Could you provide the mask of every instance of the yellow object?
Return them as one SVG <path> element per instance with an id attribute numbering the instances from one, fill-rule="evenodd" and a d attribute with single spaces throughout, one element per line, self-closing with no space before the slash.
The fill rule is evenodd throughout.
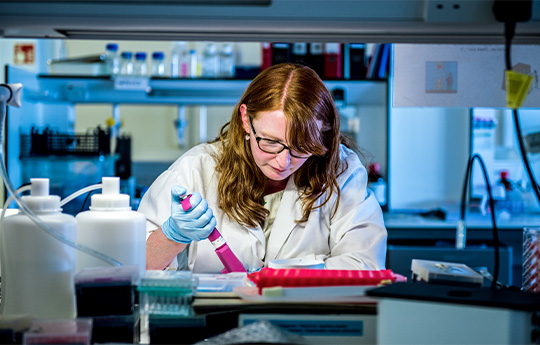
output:
<path id="1" fill-rule="evenodd" d="M 106 126 L 110 128 L 111 128 L 117 124 L 113 118 L 112 117 L 108 117 L 105 122 Z M 124 119 L 122 118 L 121 118 L 118 125 L 119 125 L 120 128 L 123 127 L 124 123 Z"/>
<path id="2" fill-rule="evenodd" d="M 115 121 L 112 117 L 108 117 L 106 120 L 106 126 L 109 127 L 109 128 L 114 126 L 115 125 Z"/>
<path id="3" fill-rule="evenodd" d="M 507 70 L 505 73 L 506 83 L 507 107 L 514 109 L 520 108 L 524 101 L 528 93 L 533 80 L 532 76 L 512 71 L 513 70 Z"/>

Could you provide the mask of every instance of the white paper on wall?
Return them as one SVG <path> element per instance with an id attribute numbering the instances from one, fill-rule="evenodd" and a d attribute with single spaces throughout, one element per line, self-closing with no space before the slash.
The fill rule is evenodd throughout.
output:
<path id="1" fill-rule="evenodd" d="M 393 78 L 393 95 L 392 99 L 394 107 L 506 107 L 506 89 L 504 80 L 505 64 L 505 45 L 466 45 L 436 44 L 395 44 L 394 49 Z M 540 63 L 540 45 L 511 45 L 511 61 L 514 71 L 533 76 L 533 82 L 522 108 L 540 108 L 540 87 L 539 83 Z"/>

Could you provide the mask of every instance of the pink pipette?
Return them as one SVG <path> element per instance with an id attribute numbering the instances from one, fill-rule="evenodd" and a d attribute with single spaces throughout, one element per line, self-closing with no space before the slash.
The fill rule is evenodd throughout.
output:
<path id="1" fill-rule="evenodd" d="M 214 228 L 208 238 L 211 242 L 215 249 L 217 255 L 223 264 L 225 268 L 220 272 L 224 273 L 239 272 L 247 272 L 243 265 L 235 255 L 227 244 L 225 240 L 219 232 L 217 228 Z M 189 200 L 192 195 L 190 194 L 181 201 L 182 208 L 186 211 L 190 209 L 192 206 Z"/>

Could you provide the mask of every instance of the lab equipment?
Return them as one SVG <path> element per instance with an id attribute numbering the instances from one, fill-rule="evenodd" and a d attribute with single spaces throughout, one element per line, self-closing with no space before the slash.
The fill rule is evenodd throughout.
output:
<path id="1" fill-rule="evenodd" d="M 325 264 L 323 258 L 313 255 L 311 256 L 303 257 L 299 258 L 283 259 L 270 260 L 268 263 L 268 268 L 283 269 L 289 268 L 308 269 L 325 269 Z"/>
<path id="2" fill-rule="evenodd" d="M 538 310 L 540 310 L 540 295 L 511 289 L 501 289 L 497 290 L 472 287 L 432 284 L 391 284 L 366 291 L 366 294 L 377 298 L 377 343 L 384 344 L 533 344 L 538 342 Z M 400 332 L 388 330 L 404 330 Z"/>
<path id="3" fill-rule="evenodd" d="M 189 69 L 188 76 L 192 78 L 196 78 L 200 76 L 199 61 L 199 59 L 197 55 L 196 50 L 193 49 L 189 51 L 189 57 L 188 55 L 189 63 Z"/>
<path id="4" fill-rule="evenodd" d="M 327 286 L 376 285 L 381 285 L 390 284 L 397 281 L 403 281 L 404 277 L 394 273 L 390 270 L 337 270 L 315 269 L 282 269 L 264 268 L 259 271 L 248 274 L 247 278 L 259 288 L 259 294 L 264 288 L 279 287 L 304 287 Z"/>
<path id="5" fill-rule="evenodd" d="M 157 52 L 153 52 L 152 56 L 151 71 L 151 75 L 154 76 L 161 77 L 165 76 L 165 74 L 164 53 L 159 51 L 155 51 Z"/>
<path id="6" fill-rule="evenodd" d="M 234 77 L 235 73 L 235 53 L 233 45 L 229 43 L 223 43 L 219 55 L 219 72 L 218 76 L 222 78 L 230 78 Z"/>
<path id="7" fill-rule="evenodd" d="M 23 334 L 23 344 L 74 344 L 89 345 L 91 344 L 93 324 L 92 319 L 88 318 L 80 318 L 82 319 L 70 320 L 63 319 L 53 320 L 34 320 L 31 325 L 29 330 Z"/>
<path id="8" fill-rule="evenodd" d="M 25 213 L 20 213 L 5 218 L 2 222 L 2 310 L 2 315 L 30 314 L 43 319 L 61 318 L 72 318 L 76 315 L 75 308 L 74 282 L 76 250 L 58 241 L 44 232 Z M 31 179 L 31 195 L 21 197 L 26 206 L 35 213 L 41 220 L 70 241 L 74 241 L 76 236 L 76 222 L 73 216 L 61 213 L 59 196 L 49 195 L 49 179 Z"/>
<path id="9" fill-rule="evenodd" d="M 179 42 L 175 42 L 171 51 L 170 62 L 170 74 L 172 78 L 188 77 L 190 73 L 189 72 L 189 56 L 188 51 L 186 46 L 186 42 L 180 41 Z"/>
<path id="10" fill-rule="evenodd" d="M 2 179 L 10 196 L 20 208 L 21 211 L 25 214 L 46 233 L 61 242 L 97 258 L 111 265 L 120 265 L 120 263 L 112 258 L 94 250 L 79 244 L 75 243 L 56 231 L 56 230 L 37 216 L 23 201 L 13 186 L 9 177 L 6 167 L 4 157 L 4 151 L 0 149 L 0 171 Z M 6 115 L 6 105 L 20 107 L 22 84 L 0 84 L 0 126 L 3 126 Z M 0 130 L 0 148 L 4 148 L 4 138 Z"/>
<path id="11" fill-rule="evenodd" d="M 466 265 L 461 263 L 413 259 L 411 264 L 412 278 L 412 282 L 422 282 L 436 284 L 443 284 L 461 286 L 473 286 L 482 287 L 484 279 L 483 276 Z"/>
<path id="12" fill-rule="evenodd" d="M 303 344 L 307 343 L 303 335 L 295 334 L 290 331 L 285 327 L 281 327 L 274 322 L 265 320 L 256 320 L 250 323 L 251 319 L 243 325 L 220 334 L 196 343 L 196 345 L 206 344 L 211 345 L 240 343 L 254 343 L 297 344 Z"/>
<path id="13" fill-rule="evenodd" d="M 116 177 L 102 177 L 102 194 L 92 194 L 90 210 L 79 213 L 76 217 L 77 225 L 77 242 L 114 258 L 124 265 L 135 265 L 139 267 L 140 276 L 144 275 L 146 268 L 146 219 L 143 214 L 133 211 L 130 206 L 130 197 L 126 194 L 120 194 L 120 179 Z M 104 263 L 80 251 L 77 255 L 77 272 L 86 267 L 96 267 L 105 266 Z"/>
<path id="14" fill-rule="evenodd" d="M 140 279 L 139 266 L 133 266 L 109 267 L 94 267 L 84 268 L 76 274 L 74 280 L 76 296 L 77 316 L 82 317 L 107 316 L 112 315 L 130 315 L 134 313 L 135 309 L 135 286 L 138 285 Z"/>
<path id="15" fill-rule="evenodd" d="M 224 266 L 222 273 L 241 272 L 247 272 L 243 265 L 238 259 L 232 251 L 228 245 L 225 240 L 215 227 L 208 238 L 211 242 L 215 249 L 216 253 Z M 191 206 L 190 199 L 192 195 L 190 194 L 180 202 L 182 206 L 185 211 L 190 210 Z"/>
<path id="16" fill-rule="evenodd" d="M 129 75 L 133 74 L 133 56 L 132 52 L 126 51 L 125 51 L 121 53 L 121 55 L 120 74 L 126 76 L 124 75 Z"/>
<path id="17" fill-rule="evenodd" d="M 198 282 L 197 278 L 193 277 L 191 271 L 165 271 L 149 270 L 141 280 L 138 288 L 140 304 L 139 309 L 140 314 L 151 315 L 164 315 L 189 316 L 193 314 L 192 305 L 192 301 L 195 294 Z"/>
<path id="18" fill-rule="evenodd" d="M 246 286 L 247 284 L 247 272 L 234 272 L 236 273 L 223 274 L 201 273 L 193 273 L 193 277 L 198 279 L 197 289 L 197 293 L 201 293 L 208 292 L 212 293 L 219 292 L 232 292 L 235 287 Z"/>
<path id="19" fill-rule="evenodd" d="M 107 70 L 106 72 L 107 66 L 106 61 L 107 57 L 105 53 L 77 57 L 57 59 L 47 59 L 48 71 L 50 75 L 56 75 L 85 76 L 91 76 L 108 75 Z"/>
<path id="20" fill-rule="evenodd" d="M 43 128 L 32 126 L 29 134 L 20 134 L 21 157 L 25 158 L 29 157 L 52 156 L 64 156 L 68 155 L 91 156 L 107 155 L 111 154 L 111 132 L 108 128 L 102 129 L 99 125 L 93 129 L 89 129 L 84 133 L 74 133 L 60 132 L 47 127 Z"/>
<path id="21" fill-rule="evenodd" d="M 379 163 L 370 163 L 368 169 L 368 188 L 373 191 L 377 200 L 382 207 L 387 204 L 387 186 L 386 182 L 382 176 L 381 172 L 381 168 Z"/>
<path id="22" fill-rule="evenodd" d="M 105 70 L 105 74 L 114 75 L 119 74 L 120 70 L 120 57 L 118 53 L 118 44 L 114 43 L 110 43 L 106 45 L 105 62 L 106 67 Z"/>
<path id="23" fill-rule="evenodd" d="M 215 78 L 218 76 L 219 66 L 219 57 L 215 43 L 209 41 L 205 46 L 203 51 L 202 64 L 202 77 L 209 78 Z"/>
<path id="24" fill-rule="evenodd" d="M 539 260 L 540 258 L 540 228 L 534 227 L 525 227 L 523 230 L 523 251 L 522 274 L 522 286 L 523 290 L 534 292 L 540 292 L 540 270 L 539 272 L 540 264 Z"/>
<path id="25" fill-rule="evenodd" d="M 194 241 L 200 241 L 206 239 L 216 226 L 216 220 L 211 209 L 209 208 L 206 200 L 202 198 L 198 192 L 193 195 L 193 206 L 189 209 L 185 210 L 181 202 L 183 197 L 186 193 L 186 189 L 179 186 L 174 186 L 171 190 L 171 216 L 162 225 L 162 230 L 166 237 L 176 242 L 181 243 L 188 244 Z"/>
<path id="26" fill-rule="evenodd" d="M 145 52 L 137 52 L 135 55 L 135 60 L 133 66 L 133 75 L 140 76 L 146 76 L 148 72 L 147 64 L 146 60 L 147 56 Z"/>

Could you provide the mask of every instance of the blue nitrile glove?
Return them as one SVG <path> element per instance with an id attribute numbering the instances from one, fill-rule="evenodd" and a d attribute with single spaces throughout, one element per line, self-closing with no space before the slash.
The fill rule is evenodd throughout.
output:
<path id="1" fill-rule="evenodd" d="M 199 241 L 207 238 L 216 226 L 216 221 L 212 211 L 208 206 L 207 201 L 197 192 L 193 193 L 190 199 L 190 204 L 193 206 L 185 212 L 180 202 L 186 193 L 186 189 L 175 185 L 171 190 L 171 215 L 168 220 L 164 222 L 161 228 L 166 237 L 176 242 L 188 244 L 193 241 Z"/>

